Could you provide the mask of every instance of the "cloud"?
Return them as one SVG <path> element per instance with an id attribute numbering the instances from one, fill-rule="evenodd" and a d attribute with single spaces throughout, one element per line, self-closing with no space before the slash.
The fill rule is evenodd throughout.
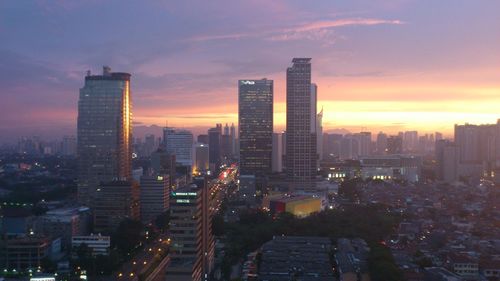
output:
<path id="1" fill-rule="evenodd" d="M 390 20 L 367 18 L 350 18 L 346 19 L 341 19 L 326 21 L 317 21 L 304 24 L 298 26 L 292 29 L 287 30 L 289 31 L 296 32 L 302 32 L 325 29 L 348 26 L 366 26 L 388 24 L 393 25 L 397 25 L 404 24 L 404 22 L 397 20 Z"/>
<path id="2" fill-rule="evenodd" d="M 374 18 L 344 18 L 346 19 L 324 20 L 312 21 L 289 27 L 272 29 L 263 27 L 261 27 L 257 30 L 246 32 L 206 35 L 201 35 L 188 38 L 187 41 L 194 42 L 200 42 L 218 40 L 236 40 L 254 38 L 262 38 L 266 40 L 277 41 L 285 41 L 303 39 L 318 40 L 331 39 L 333 34 L 331 30 L 339 27 L 354 26 L 394 25 L 400 25 L 405 23 L 400 20 L 390 20 Z"/>

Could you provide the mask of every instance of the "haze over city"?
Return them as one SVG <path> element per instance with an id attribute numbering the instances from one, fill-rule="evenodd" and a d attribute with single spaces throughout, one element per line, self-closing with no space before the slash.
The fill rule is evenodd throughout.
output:
<path id="1" fill-rule="evenodd" d="M 500 20 L 497 13 L 500 3 L 496 1 L 314 1 L 314 5 L 306 1 L 150 1 L 146 2 L 98 1 L 0 1 L 0 96 L 0 141 L 15 141 L 18 137 L 28 135 L 56 136 L 75 134 L 78 91 L 83 85 L 82 78 L 88 70 L 99 74 L 103 64 L 132 74 L 134 125 L 166 125 L 206 129 L 214 123 L 237 123 L 237 80 L 266 78 L 275 80 L 274 115 L 275 131 L 283 130 L 285 122 L 285 69 L 289 66 L 291 57 L 313 57 L 313 80 L 318 86 L 318 110 L 324 108 L 323 126 L 325 131 L 343 128 L 355 132 L 363 130 L 391 133 L 413 129 L 429 133 L 438 131 L 451 136 L 454 123 L 494 123 L 500 116 L 498 111 L 500 84 L 498 77 L 500 36 L 496 33 Z"/>

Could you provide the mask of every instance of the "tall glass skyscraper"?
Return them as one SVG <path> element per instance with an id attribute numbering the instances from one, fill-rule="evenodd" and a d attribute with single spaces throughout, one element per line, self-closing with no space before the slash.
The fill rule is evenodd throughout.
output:
<path id="1" fill-rule="evenodd" d="M 103 75 L 93 75 L 89 72 L 85 78 L 85 85 L 80 90 L 78 106 L 78 142 L 77 146 L 78 158 L 78 201 L 91 207 L 96 191 L 101 183 L 117 180 L 129 180 L 131 176 L 131 126 L 130 73 L 113 73 L 109 67 L 103 67 Z"/>
<path id="2" fill-rule="evenodd" d="M 286 169 L 288 178 L 291 184 L 290 186 L 291 190 L 302 190 L 306 191 L 315 189 L 316 165 L 317 158 L 316 133 L 316 86 L 311 84 L 311 58 L 294 58 L 292 61 L 292 66 L 287 68 L 287 72 L 286 79 L 287 83 L 286 90 L 286 101 L 287 105 L 286 120 Z"/>
<path id="3" fill-rule="evenodd" d="M 272 172 L 272 149 L 273 127 L 273 80 L 261 79 L 263 80 L 239 80 L 239 109 L 238 113 L 239 123 L 240 163 L 240 175 L 254 175 L 258 178 Z"/>

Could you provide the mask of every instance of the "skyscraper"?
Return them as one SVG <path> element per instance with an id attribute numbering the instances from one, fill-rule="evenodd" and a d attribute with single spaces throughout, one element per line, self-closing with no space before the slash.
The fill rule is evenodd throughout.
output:
<path id="1" fill-rule="evenodd" d="M 319 159 L 320 160 L 324 159 L 323 158 L 323 128 L 322 124 L 323 114 L 323 109 L 321 109 L 321 111 L 317 114 L 316 123 L 316 135 L 317 151 Z"/>
<path id="2" fill-rule="evenodd" d="M 101 182 L 108 182 L 114 180 L 128 180 L 131 176 L 131 120 L 130 73 L 113 73 L 109 67 L 104 67 L 102 75 L 91 75 L 89 71 L 85 79 L 85 85 L 80 90 L 78 106 L 78 145 L 77 149 L 78 157 L 78 200 L 81 204 L 92 205 L 95 193 Z"/>
<path id="3" fill-rule="evenodd" d="M 292 66 L 287 69 L 286 82 L 287 80 L 286 93 L 287 112 L 286 125 L 286 168 L 291 190 L 310 190 L 315 188 L 316 163 L 317 159 L 316 146 L 316 100 L 315 93 L 311 93 L 312 88 L 311 83 L 311 58 L 294 58 L 292 61 Z"/>
<path id="4" fill-rule="evenodd" d="M 216 127 L 208 129 L 208 133 L 209 155 L 209 159 L 211 167 L 215 172 L 219 166 L 221 162 L 221 150 L 222 128 L 222 124 L 216 124 Z"/>
<path id="5" fill-rule="evenodd" d="M 273 80 L 261 79 L 263 80 L 239 80 L 239 98 L 238 103 L 239 107 L 238 114 L 239 124 L 240 162 L 240 175 L 255 175 L 258 180 L 272 171 L 272 148 L 273 126 Z"/>

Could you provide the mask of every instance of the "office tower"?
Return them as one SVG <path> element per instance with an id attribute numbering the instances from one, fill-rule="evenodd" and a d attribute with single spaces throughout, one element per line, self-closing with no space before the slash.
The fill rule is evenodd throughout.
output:
<path id="1" fill-rule="evenodd" d="M 322 124 L 323 114 L 323 107 L 320 112 L 317 114 L 316 121 L 316 137 L 317 147 L 318 159 L 321 160 L 323 159 L 323 128 Z"/>
<path id="2" fill-rule="evenodd" d="M 90 75 L 90 71 L 85 78 L 85 85 L 80 90 L 78 109 L 78 202 L 91 206 L 95 199 L 94 195 L 101 182 L 108 182 L 115 179 L 128 180 L 131 176 L 131 158 L 132 154 L 131 139 L 131 114 L 130 73 L 113 73 L 109 67 L 104 67 L 102 75 Z"/>
<path id="3" fill-rule="evenodd" d="M 403 141 L 401 136 L 399 135 L 397 136 L 389 136 L 389 138 L 387 140 L 387 154 L 401 154 L 403 151 Z"/>
<path id="4" fill-rule="evenodd" d="M 259 185 L 264 176 L 272 171 L 272 148 L 273 126 L 273 80 L 261 79 L 263 80 L 239 80 L 238 116 L 239 122 L 238 126 L 239 130 L 240 156 L 240 175 L 255 175 Z"/>
<path id="5" fill-rule="evenodd" d="M 282 133 L 273 133 L 272 148 L 272 172 L 276 172 L 280 173 L 283 169 L 282 165 L 283 157 L 283 146 Z"/>
<path id="6" fill-rule="evenodd" d="M 377 154 L 382 155 L 387 153 L 387 138 L 388 140 L 387 134 L 383 133 L 384 132 L 379 132 L 377 135 L 376 146 L 376 150 Z"/>
<path id="7" fill-rule="evenodd" d="M 209 174 L 210 169 L 209 160 L 209 148 L 208 144 L 200 143 L 195 143 L 194 148 L 194 156 L 193 175 L 202 175 Z"/>
<path id="8" fill-rule="evenodd" d="M 214 264 L 214 249 L 215 245 L 211 226 L 212 214 L 211 205 L 208 187 L 205 181 L 202 179 L 191 184 L 172 192 L 171 197 L 170 212 L 171 216 L 170 223 L 170 232 L 172 235 L 172 241 L 170 254 L 172 259 L 166 270 L 166 276 L 167 280 L 178 281 L 196 281 L 207 280 L 209 275 L 213 268 Z"/>
<path id="9" fill-rule="evenodd" d="M 157 217 L 168 210 L 169 206 L 170 181 L 168 175 L 153 175 L 149 176 L 142 176 L 140 179 L 140 211 L 141 221 L 145 224 L 152 222 Z"/>
<path id="10" fill-rule="evenodd" d="M 163 129 L 164 137 L 164 145 L 168 153 L 175 155 L 176 159 L 176 163 L 182 166 L 191 167 L 192 165 L 192 155 L 193 135 L 190 131 L 184 130 L 177 130 L 173 128 L 167 127 Z"/>
<path id="11" fill-rule="evenodd" d="M 232 154 L 235 158 L 239 152 L 239 148 L 237 151 L 236 146 L 236 130 L 234 124 L 233 122 L 230 128 L 230 136 L 232 148 Z"/>
<path id="12" fill-rule="evenodd" d="M 292 61 L 292 66 L 287 68 L 286 80 L 287 84 L 286 89 L 287 116 L 286 121 L 286 168 L 288 179 L 291 181 L 290 190 L 311 190 L 315 188 L 316 166 L 317 157 L 316 148 L 316 126 L 312 119 L 316 120 L 316 110 L 315 97 L 311 92 L 311 77 L 311 58 L 294 58 Z"/>
<path id="13" fill-rule="evenodd" d="M 209 156 L 210 163 L 214 171 L 220 166 L 221 160 L 221 145 L 222 129 L 222 125 L 220 124 L 216 124 L 216 127 L 212 128 L 211 127 L 208 131 Z"/>
<path id="14" fill-rule="evenodd" d="M 126 219 L 140 220 L 140 191 L 137 183 L 129 181 L 110 181 L 112 182 L 101 183 L 99 188 L 96 191 L 93 213 L 94 215 L 94 231 L 98 233 L 111 233 L 116 230 L 120 223 L 122 221 Z"/>

